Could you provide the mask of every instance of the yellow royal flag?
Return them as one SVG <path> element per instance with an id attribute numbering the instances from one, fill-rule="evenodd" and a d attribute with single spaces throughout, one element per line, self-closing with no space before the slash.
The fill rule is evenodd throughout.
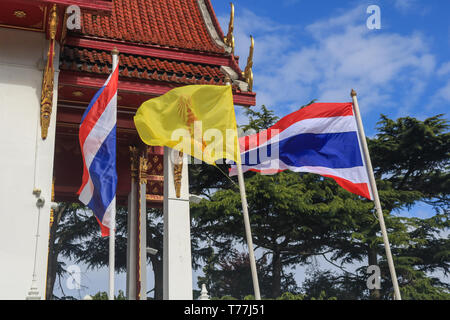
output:
<path id="1" fill-rule="evenodd" d="M 159 97 L 144 102 L 137 111 L 134 120 L 139 136 L 147 145 L 160 146 L 166 146 L 181 151 L 207 163 L 212 164 L 221 159 L 228 159 L 240 163 L 240 155 L 236 121 L 231 86 L 199 85 L 191 85 L 176 88 Z"/>

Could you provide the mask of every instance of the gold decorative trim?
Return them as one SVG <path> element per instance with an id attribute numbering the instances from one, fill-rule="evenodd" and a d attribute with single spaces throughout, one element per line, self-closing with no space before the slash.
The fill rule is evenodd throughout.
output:
<path id="1" fill-rule="evenodd" d="M 140 156 L 139 161 L 139 178 L 140 184 L 147 184 L 147 177 L 148 163 L 148 159 L 144 156 Z"/>
<path id="2" fill-rule="evenodd" d="M 72 95 L 76 97 L 80 97 L 84 96 L 84 93 L 80 91 L 76 91 L 72 92 Z"/>
<path id="3" fill-rule="evenodd" d="M 53 178 L 52 183 L 51 195 L 51 199 L 52 203 L 54 201 L 55 193 L 55 178 Z M 54 222 L 54 210 L 55 209 L 51 208 L 50 213 L 50 228 L 51 228 Z"/>
<path id="4" fill-rule="evenodd" d="M 53 98 L 54 72 L 51 55 L 53 57 L 54 53 L 53 46 L 50 46 L 48 54 L 48 60 L 46 68 L 44 74 L 42 87 L 41 98 L 41 135 L 42 139 L 46 140 L 48 133 L 48 129 L 50 124 L 50 120 L 52 109 Z"/>
<path id="5" fill-rule="evenodd" d="M 164 196 L 158 195 L 151 195 L 147 194 L 146 196 L 146 200 L 149 201 L 162 201 L 164 200 Z"/>
<path id="6" fill-rule="evenodd" d="M 181 181 L 182 177 L 183 159 L 183 152 L 179 151 L 178 154 L 178 161 L 175 162 L 173 168 L 174 180 L 174 184 L 176 193 L 176 197 L 179 198 L 181 197 Z"/>
<path id="7" fill-rule="evenodd" d="M 21 10 L 17 10 L 15 11 L 14 12 L 14 16 L 20 19 L 25 18 L 27 16 L 26 12 L 25 12 Z"/>
<path id="8" fill-rule="evenodd" d="M 130 156 L 130 169 L 131 177 L 133 178 L 137 178 L 138 176 L 139 165 L 138 160 L 138 150 L 137 148 L 133 146 L 129 146 Z"/>
<path id="9" fill-rule="evenodd" d="M 244 72 L 242 72 L 242 75 L 247 83 L 248 83 L 248 91 L 252 91 L 253 83 L 253 77 L 252 68 L 253 64 L 254 44 L 254 38 L 251 36 L 250 35 L 251 41 L 250 50 L 249 55 L 247 61 L 247 65 Z"/>
<path id="10" fill-rule="evenodd" d="M 164 176 L 160 175 L 147 175 L 147 180 L 154 181 L 164 181 Z"/>
<path id="11" fill-rule="evenodd" d="M 74 128 L 76 129 L 79 128 L 79 124 L 73 123 L 64 123 L 58 122 L 57 125 L 57 127 Z M 121 127 L 117 128 L 116 129 L 118 133 L 123 133 L 136 134 L 136 129 L 120 128 Z M 75 134 L 78 135 L 78 133 Z"/>
<path id="12" fill-rule="evenodd" d="M 57 100 L 62 103 L 72 103 L 77 105 L 74 107 L 84 106 L 82 107 L 87 107 L 89 103 L 89 101 L 81 101 L 62 99 Z M 118 109 L 131 110 L 132 111 L 137 112 L 135 111 L 139 108 L 137 107 L 130 107 L 121 105 L 117 105 Z M 68 85 L 66 86 L 70 86 L 72 85 Z M 120 111 L 122 110 L 118 110 Z"/>
<path id="13" fill-rule="evenodd" d="M 58 23 L 58 15 L 57 8 L 56 4 L 54 4 L 51 9 L 50 14 L 49 29 L 50 39 L 53 40 L 56 38 L 56 35 Z"/>
<path id="14" fill-rule="evenodd" d="M 44 141 L 47 138 L 49 125 L 50 125 L 50 119 L 52 111 L 53 98 L 54 80 L 54 73 L 53 60 L 55 52 L 54 51 L 56 31 L 58 20 L 57 6 L 54 4 L 50 12 L 49 30 L 50 34 L 50 39 L 49 50 L 47 56 L 47 64 L 44 73 L 42 86 L 41 99 L 41 110 L 40 114 L 41 126 L 41 136 Z"/>
<path id="15" fill-rule="evenodd" d="M 37 29 L 29 27 L 23 27 L 11 25 L 0 24 L 0 27 L 8 28 L 13 29 L 29 31 L 38 32 L 44 32 L 44 28 Z"/>
<path id="16" fill-rule="evenodd" d="M 235 46 L 235 42 L 233 33 L 234 29 L 234 4 L 230 2 L 231 10 L 229 24 L 228 28 L 228 32 L 226 36 L 224 38 L 224 43 L 232 49 L 231 53 L 232 55 L 234 54 Z"/>

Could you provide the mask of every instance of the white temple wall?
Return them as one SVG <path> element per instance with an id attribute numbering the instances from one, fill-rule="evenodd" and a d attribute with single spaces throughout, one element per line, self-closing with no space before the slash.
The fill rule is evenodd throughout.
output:
<path id="1" fill-rule="evenodd" d="M 45 287 L 48 251 L 48 243 L 54 148 L 55 140 L 56 112 L 59 46 L 56 46 L 54 59 L 55 73 L 53 107 L 47 140 L 41 140 L 40 115 L 40 105 L 42 78 L 48 47 L 48 41 L 43 33 L 3 28 L 0 28 L 0 299 L 25 299 L 32 285 L 34 266 L 35 268 L 35 286 L 41 299 L 45 299 Z M 40 189 L 45 203 L 40 210 L 36 204 L 37 198 L 33 193 L 33 189 Z"/>

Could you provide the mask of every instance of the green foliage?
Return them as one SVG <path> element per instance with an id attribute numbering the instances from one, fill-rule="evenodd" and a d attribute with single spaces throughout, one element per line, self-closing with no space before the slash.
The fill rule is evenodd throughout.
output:
<path id="1" fill-rule="evenodd" d="M 426 277 L 422 277 L 413 282 L 406 285 L 401 286 L 400 290 L 402 297 L 402 299 L 407 300 L 450 300 L 450 295 L 449 286 L 443 286 L 441 282 L 438 279 Z"/>
<path id="2" fill-rule="evenodd" d="M 381 119 L 378 123 L 378 133 L 374 139 L 367 139 L 373 164 L 377 176 L 391 182 L 394 189 L 398 191 L 413 191 L 421 193 L 416 200 L 426 200 L 433 205 L 448 207 L 449 203 L 450 177 L 450 141 L 449 122 L 440 115 L 428 118 L 423 121 L 409 117 L 400 118 L 394 121 L 381 114 Z"/>
<path id="3" fill-rule="evenodd" d="M 92 297 L 93 300 L 109 300 L 108 295 L 108 293 L 103 291 L 99 291 L 93 296 Z M 127 300 L 123 291 L 121 290 L 119 290 L 118 295 L 113 299 L 118 300 Z"/>
<path id="4" fill-rule="evenodd" d="M 246 173 L 246 185 L 253 241 L 259 253 L 257 264 L 261 293 L 264 298 L 288 300 L 357 299 L 392 299 L 392 286 L 378 221 L 374 213 L 373 203 L 350 193 L 337 185 L 333 180 L 316 175 L 283 172 L 272 176 Z M 379 133 L 372 139 L 367 139 L 374 168 L 385 220 L 403 299 L 450 299 L 448 283 L 429 275 L 437 271 L 447 276 L 450 272 L 450 239 L 442 236 L 448 231 L 449 197 L 449 162 L 450 142 L 449 123 L 440 115 L 423 120 L 407 117 L 392 120 L 382 115 L 377 128 Z M 203 265 L 204 276 L 200 280 L 208 285 L 212 299 L 252 299 L 253 288 L 251 280 L 248 256 L 237 251 L 235 246 L 246 244 L 239 191 L 236 185 L 236 179 L 227 177 L 228 165 L 209 166 L 203 165 L 189 165 L 190 193 L 204 195 L 207 199 L 198 204 L 191 204 L 193 268 L 197 269 Z M 108 239 L 100 237 L 99 227 L 93 215 L 79 204 L 66 204 L 55 215 L 55 221 L 50 233 L 49 262 L 47 292 L 51 295 L 56 277 L 64 275 L 65 267 L 60 258 L 82 262 L 95 269 L 108 264 Z M 155 274 L 155 299 L 162 299 L 162 259 L 163 227 L 160 210 L 149 210 L 147 233 L 149 246 L 159 251 L 156 256 L 149 255 Z M 301 265 L 311 265 L 311 257 L 321 257 L 343 272 L 313 270 L 299 289 L 289 269 Z M 117 214 L 116 251 L 116 271 L 125 271 L 126 227 L 127 213 L 125 208 L 119 208 Z M 247 109 L 249 121 L 242 129 L 260 131 L 268 128 L 278 120 L 273 111 L 263 106 L 258 111 Z M 419 202 L 431 203 L 437 214 L 428 220 L 393 215 L 408 210 Z M 370 263 L 381 266 L 381 289 L 369 292 L 365 282 L 368 276 L 365 271 Z M 346 266 L 358 263 L 362 266 L 354 272 L 347 272 Z M 106 292 L 95 294 L 95 299 L 107 298 Z M 123 293 L 119 293 L 118 299 L 123 299 Z"/>
<path id="5" fill-rule="evenodd" d="M 265 105 L 262 104 L 260 112 L 249 108 L 246 108 L 245 112 L 249 119 L 248 124 L 240 127 L 245 131 L 252 130 L 256 130 L 257 132 L 262 130 L 267 129 L 277 122 L 279 119 L 279 117 L 275 116 L 273 111 L 268 109 Z"/>
<path id="6" fill-rule="evenodd" d="M 290 292 L 286 292 L 281 295 L 281 296 L 276 298 L 276 300 L 305 300 L 305 295 L 301 294 L 294 294 Z"/>
<path id="7" fill-rule="evenodd" d="M 254 175 L 245 180 L 246 186 L 254 244 L 265 250 L 267 256 L 271 256 L 270 279 L 270 289 L 263 294 L 267 297 L 276 297 L 282 292 L 282 278 L 286 279 L 287 274 L 282 270 L 290 266 L 306 263 L 308 257 L 315 255 L 326 249 L 336 236 L 354 225 L 356 217 L 374 219 L 370 212 L 373 205 L 342 189 L 335 182 L 317 175 L 288 172 L 283 172 L 273 176 Z M 198 235 L 218 248 L 217 254 L 230 260 L 230 249 L 237 243 L 245 244 L 244 228 L 242 222 L 240 196 L 237 189 L 218 190 L 212 196 L 210 201 L 203 201 L 199 204 L 191 206 L 191 213 L 197 226 L 202 230 Z"/>
<path id="8" fill-rule="evenodd" d="M 250 264 L 248 254 L 232 249 L 227 256 L 218 256 L 213 253 L 203 269 L 205 276 L 198 278 L 198 283 L 206 284 L 209 289 L 209 294 L 214 297 L 218 297 L 230 295 L 239 299 L 246 299 L 246 297 L 251 296 L 249 293 L 253 292 L 253 285 L 250 273 Z M 271 289 L 271 267 L 265 256 L 257 260 L 258 277 L 260 284 L 260 290 L 264 296 L 269 296 Z M 285 273 L 281 285 L 282 290 L 297 291 L 297 286 L 293 274 Z"/>
<path id="9" fill-rule="evenodd" d="M 326 293 L 323 291 L 316 297 L 307 297 L 306 295 L 302 294 L 294 294 L 290 292 L 285 292 L 278 297 L 277 297 L 273 299 L 262 299 L 265 300 L 337 300 L 337 298 L 335 297 L 328 297 Z M 229 295 L 225 296 L 220 297 L 222 298 L 212 298 L 212 300 L 239 300 L 234 297 Z M 242 300 L 255 300 L 254 296 L 252 295 L 248 295 L 241 299 Z"/>
<path id="10" fill-rule="evenodd" d="M 284 271 L 287 267 L 308 264 L 308 257 L 320 256 L 344 271 L 340 274 L 321 271 L 306 280 L 301 289 L 307 299 L 335 298 L 340 299 L 367 299 L 392 298 L 392 286 L 385 260 L 384 244 L 380 232 L 379 222 L 374 213 L 373 203 L 353 195 L 341 188 L 333 180 L 315 175 L 284 172 L 273 176 L 264 176 L 251 173 L 246 174 L 246 188 L 254 243 L 263 253 L 271 267 L 260 283 L 260 287 L 267 287 L 266 280 L 271 288 L 262 295 L 266 297 L 278 297 L 283 290 L 280 285 L 286 277 Z M 427 288 L 445 296 L 445 285 L 436 279 L 430 282 L 429 272 L 443 271 L 447 275 L 449 264 L 449 239 L 442 238 L 442 232 L 448 230 L 449 139 L 448 122 L 440 115 L 421 121 L 408 117 L 394 121 L 382 116 L 376 137 L 368 140 L 392 251 L 394 255 L 400 286 L 405 288 L 405 297 L 423 299 Z M 214 268 L 218 261 L 232 261 L 231 249 L 237 244 L 245 244 L 239 191 L 234 185 L 226 181 L 227 187 L 215 189 L 207 195 L 210 199 L 192 207 L 193 220 L 198 231 L 195 235 L 215 248 L 217 259 L 208 261 L 206 275 L 227 273 L 220 268 Z M 368 292 L 365 282 L 367 278 L 364 265 L 354 273 L 346 272 L 345 265 L 366 262 L 370 264 L 378 264 L 382 269 L 382 289 Z M 264 130 L 277 120 L 264 105 L 260 111 L 248 111 L 249 123 L 243 129 Z M 408 210 L 422 200 L 433 205 L 439 214 L 430 219 L 423 219 L 399 217 L 391 214 Z M 296 296 L 296 290 L 288 291 Z M 248 293 L 253 291 L 249 286 Z"/>

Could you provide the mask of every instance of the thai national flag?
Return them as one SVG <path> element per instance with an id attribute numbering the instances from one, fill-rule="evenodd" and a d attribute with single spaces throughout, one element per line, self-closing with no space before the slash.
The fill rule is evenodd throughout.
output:
<path id="1" fill-rule="evenodd" d="M 352 103 L 314 103 L 284 117 L 270 128 L 256 134 L 239 138 L 243 172 L 250 170 L 267 174 L 273 174 L 285 170 L 314 173 L 333 178 L 340 186 L 351 192 L 373 201 L 367 170 L 362 153 L 361 144 L 359 140 L 355 116 L 353 112 Z M 236 166 L 232 165 L 230 172 L 231 176 L 237 174 Z"/>
<path id="2" fill-rule="evenodd" d="M 78 192 L 80 201 L 91 209 L 96 217 L 101 227 L 102 236 L 109 236 L 109 229 L 111 225 L 112 219 L 115 219 L 116 202 L 115 200 L 117 183 L 116 160 L 116 133 L 117 111 L 118 73 L 119 72 L 117 65 L 103 86 L 96 94 L 91 101 L 82 118 L 79 131 L 79 140 L 83 157 L 84 169 L 83 173 L 82 184 Z"/>

